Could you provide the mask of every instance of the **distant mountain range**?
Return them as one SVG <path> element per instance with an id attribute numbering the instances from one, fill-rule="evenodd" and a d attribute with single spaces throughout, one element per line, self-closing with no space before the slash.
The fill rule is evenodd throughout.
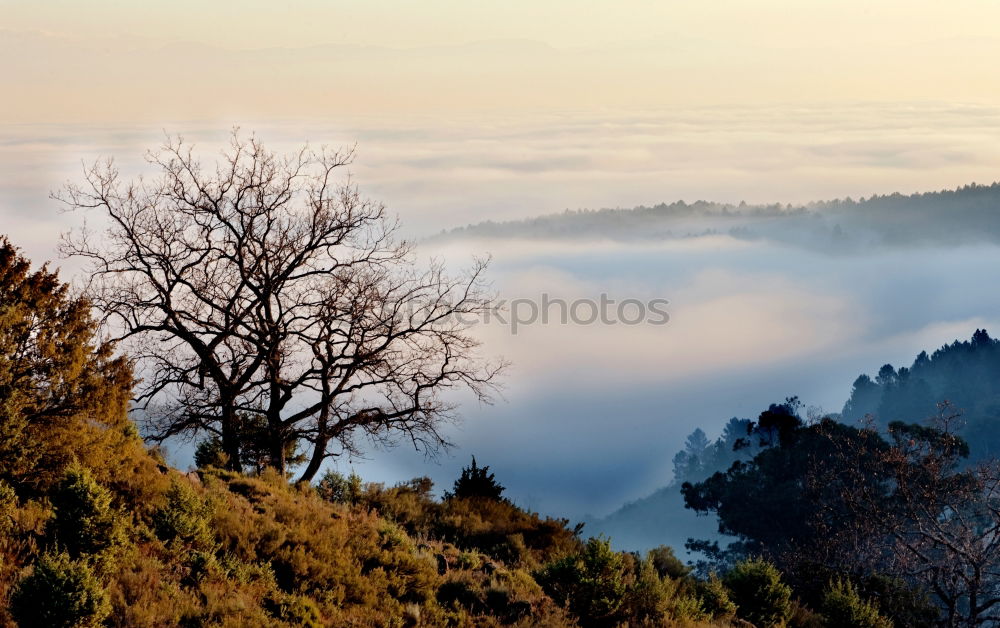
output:
<path id="1" fill-rule="evenodd" d="M 873 246 L 931 246 L 988 243 L 1000 243 L 1000 182 L 982 186 L 974 183 L 953 190 L 907 195 L 897 193 L 854 200 L 850 198 L 810 203 L 798 206 L 775 204 L 769 205 L 723 204 L 706 201 L 664 203 L 627 209 L 580 210 L 506 222 L 487 221 L 443 232 L 431 239 L 476 238 L 596 239 L 650 241 L 723 235 L 743 240 L 765 240 L 835 252 L 858 252 Z"/>

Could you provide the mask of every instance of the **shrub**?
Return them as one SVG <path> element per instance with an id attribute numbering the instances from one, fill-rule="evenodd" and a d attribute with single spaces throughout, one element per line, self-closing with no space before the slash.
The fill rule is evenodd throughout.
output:
<path id="1" fill-rule="evenodd" d="M 667 609 L 667 613 L 668 617 L 683 624 L 694 621 L 700 621 L 709 618 L 709 616 L 704 609 L 702 602 L 694 593 L 683 586 L 678 586 L 680 581 L 674 581 L 675 585 L 673 591 L 668 600 Z"/>
<path id="2" fill-rule="evenodd" d="M 228 456 L 223 449 L 222 442 L 218 437 L 213 437 L 202 441 L 197 445 L 194 456 L 195 463 L 198 469 L 219 468 L 225 468 L 229 460 Z"/>
<path id="3" fill-rule="evenodd" d="M 910 628 L 929 628 L 938 625 L 940 610 L 924 592 L 911 588 L 902 580 L 874 573 L 859 583 L 860 591 L 866 597 L 878 600 L 879 608 L 882 615 L 892 620 L 895 625 Z"/>
<path id="4" fill-rule="evenodd" d="M 110 612 L 110 604 L 106 593 L 85 562 L 72 560 L 66 552 L 55 554 L 46 554 L 38 562 L 31 573 L 20 581 L 11 598 L 11 613 L 20 626 L 27 628 L 35 627 L 46 628 L 76 627 L 85 628 L 100 625 Z"/>
<path id="5" fill-rule="evenodd" d="M 473 613 L 483 612 L 486 608 L 481 591 L 474 581 L 468 575 L 458 575 L 442 583 L 437 589 L 436 598 L 439 604 L 446 608 L 455 609 L 464 608 Z"/>
<path id="6" fill-rule="evenodd" d="M 213 547 L 214 536 L 209 522 L 213 510 L 210 503 L 196 494 L 191 486 L 175 479 L 166 495 L 166 504 L 154 513 L 154 524 L 157 535 L 164 541 L 177 541 L 201 549 L 209 549 Z"/>
<path id="7" fill-rule="evenodd" d="M 7 534 L 14 528 L 15 513 L 18 503 L 17 495 L 11 486 L 2 480 L 0 480 L 0 537 Z"/>
<path id="8" fill-rule="evenodd" d="M 672 579 L 677 579 L 685 577 L 691 572 L 691 568 L 678 559 L 670 546 L 661 545 L 649 551 L 647 555 L 652 564 L 661 577 L 668 577 Z"/>
<path id="9" fill-rule="evenodd" d="M 16 487 L 21 494 L 47 491 L 74 458 L 101 471 L 97 477 L 107 478 L 120 469 L 122 457 L 129 458 L 125 451 L 139 442 L 126 416 L 133 380 L 128 359 L 114 356 L 111 345 L 100 343 L 90 303 L 78 297 L 46 265 L 33 271 L 30 262 L 5 238 L 0 235 L 0 476 Z"/>
<path id="10" fill-rule="evenodd" d="M 730 593 L 730 597 L 737 607 L 738 616 L 762 628 L 781 625 L 788 617 L 791 611 L 791 588 L 781 581 L 781 574 L 775 566 L 760 558 L 748 559 L 736 564 L 724 577 L 723 582 Z"/>
<path id="11" fill-rule="evenodd" d="M 278 592 L 273 592 L 265 598 L 263 605 L 265 609 L 271 616 L 294 626 L 305 628 L 320 628 L 322 624 L 322 618 L 319 610 L 314 602 L 306 597 Z"/>
<path id="12" fill-rule="evenodd" d="M 786 624 L 790 628 L 825 628 L 826 624 L 825 619 L 821 614 L 803 605 L 796 601 L 793 601 L 791 612 Z"/>
<path id="13" fill-rule="evenodd" d="M 496 481 L 494 474 L 489 473 L 489 466 L 478 467 L 475 457 L 473 456 L 471 466 L 463 468 L 460 476 L 455 482 L 452 492 L 446 494 L 446 498 L 480 498 L 494 500 L 500 500 L 505 488 Z"/>
<path id="14" fill-rule="evenodd" d="M 707 615 L 717 619 L 728 619 L 736 615 L 737 609 L 736 605 L 730 598 L 728 591 L 720 579 L 713 573 L 706 579 L 698 582 L 696 588 L 697 594 L 702 603 L 702 607 Z"/>
<path id="15" fill-rule="evenodd" d="M 634 584 L 628 592 L 628 613 L 630 617 L 640 621 L 650 620 L 654 621 L 662 617 L 667 610 L 669 597 L 671 592 L 669 585 L 662 580 L 651 560 L 647 559 L 639 562 Z"/>
<path id="16" fill-rule="evenodd" d="M 552 563 L 539 572 L 537 579 L 545 591 L 557 601 L 568 607 L 579 619 L 582 626 L 598 626 L 614 624 L 614 619 L 625 601 L 626 590 L 623 571 L 623 556 L 612 550 L 608 538 L 590 538 L 580 554 L 568 557 Z"/>
<path id="17" fill-rule="evenodd" d="M 326 472 L 317 485 L 316 489 L 318 494 L 324 499 L 333 503 L 356 504 L 361 500 L 363 492 L 363 485 L 360 476 L 353 472 L 347 477 L 333 470 Z"/>
<path id="18" fill-rule="evenodd" d="M 831 583 L 823 598 L 821 611 L 825 618 L 825 625 L 831 628 L 892 628 L 894 623 L 880 615 L 878 608 L 870 602 L 862 599 L 855 586 L 848 580 L 837 579 Z"/>
<path id="19" fill-rule="evenodd" d="M 479 569 L 483 564 L 479 554 L 473 552 L 461 552 L 456 560 L 457 565 L 460 569 L 469 570 Z"/>
<path id="20" fill-rule="evenodd" d="M 56 514 L 49 524 L 49 531 L 54 540 L 74 558 L 101 553 L 125 542 L 125 537 L 122 516 L 111 504 L 112 494 L 96 482 L 88 470 L 75 462 L 68 468 L 59 482 L 53 489 L 50 496 Z"/>
<path id="21" fill-rule="evenodd" d="M 432 535 L 468 550 L 477 550 L 493 559 L 512 565 L 522 564 L 533 567 L 571 553 L 579 553 L 581 546 L 575 530 L 567 528 L 568 521 L 564 519 L 543 518 L 534 513 L 527 512 L 506 501 L 479 499 L 453 499 L 446 500 L 441 504 L 439 517 L 432 523 Z"/>

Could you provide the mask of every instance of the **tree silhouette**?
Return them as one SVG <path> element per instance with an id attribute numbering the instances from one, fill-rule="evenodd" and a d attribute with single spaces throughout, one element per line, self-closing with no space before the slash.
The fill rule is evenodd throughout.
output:
<path id="1" fill-rule="evenodd" d="M 180 138 L 147 157 L 160 176 L 123 183 L 112 161 L 97 162 L 85 171 L 85 185 L 69 184 L 55 196 L 72 209 L 97 209 L 105 215 L 107 227 L 101 239 L 81 230 L 65 236 L 61 251 L 90 260 L 91 281 L 87 291 L 115 338 L 127 340 L 145 383 L 135 399 L 145 414 L 147 431 L 154 440 L 206 433 L 220 438 L 231 469 L 242 470 L 241 452 L 263 426 L 269 466 L 286 473 L 290 442 L 306 443 L 309 457 L 299 480 L 310 480 L 328 457 L 357 451 L 358 437 L 379 445 L 392 445 L 401 437 L 429 453 L 448 445 L 439 427 L 454 417 L 453 406 L 440 395 L 446 389 L 463 386 L 487 403 L 504 363 L 483 361 L 469 327 L 494 305 L 481 280 L 487 262 L 479 260 L 461 277 L 448 276 L 439 262 L 417 272 L 411 246 L 395 238 L 396 225 L 379 203 L 363 198 L 351 182 L 337 183 L 337 175 L 352 159 L 352 152 L 302 149 L 288 157 L 269 152 L 253 137 L 246 141 L 234 130 L 229 149 L 214 169 L 205 168 Z M 249 412 L 260 421 L 243 420 Z"/>
<path id="2" fill-rule="evenodd" d="M 483 498 L 497 501 L 502 499 L 502 494 L 505 488 L 496 481 L 493 473 L 489 473 L 489 466 L 478 467 L 476 459 L 473 455 L 470 467 L 463 467 L 460 477 L 455 482 L 452 492 L 445 494 L 449 498 Z"/>

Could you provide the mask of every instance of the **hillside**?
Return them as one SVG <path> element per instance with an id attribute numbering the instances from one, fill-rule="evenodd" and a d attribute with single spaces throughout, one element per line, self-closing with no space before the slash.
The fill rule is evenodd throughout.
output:
<path id="1" fill-rule="evenodd" d="M 755 582 L 777 588 L 779 618 L 792 613 L 791 590 L 767 563 L 746 563 L 725 587 L 718 578 L 698 579 L 666 547 L 644 554 L 614 552 L 605 538 L 582 540 L 579 527 L 518 508 L 502 496 L 504 488 L 474 460 L 442 500 L 432 497 L 433 483 L 422 477 L 390 488 L 329 472 L 316 483 L 295 482 L 269 466 L 243 474 L 215 466 L 226 457 L 211 447 L 199 448 L 199 471 L 185 473 L 167 466 L 156 448 L 147 447 L 127 414 L 134 379 L 130 361 L 99 340 L 88 302 L 72 294 L 46 267 L 36 270 L 7 241 L 0 241 L 0 625 L 25 627 L 116 626 L 501 626 L 729 625 L 741 613 L 753 617 L 747 596 L 735 582 Z"/>
<path id="2" fill-rule="evenodd" d="M 689 538 L 712 539 L 721 538 L 716 534 L 717 523 L 713 518 L 701 516 L 685 508 L 679 485 L 671 484 L 655 491 L 649 495 L 626 504 L 604 517 L 585 519 L 586 529 L 589 534 L 603 534 L 611 538 L 616 548 L 638 551 L 663 545 L 678 549 L 678 554 L 685 558 L 692 558 L 681 550 Z"/>

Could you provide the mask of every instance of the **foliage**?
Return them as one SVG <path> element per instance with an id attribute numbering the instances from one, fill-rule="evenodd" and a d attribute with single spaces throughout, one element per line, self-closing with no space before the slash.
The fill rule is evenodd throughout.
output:
<path id="1" fill-rule="evenodd" d="M 797 399 L 772 405 L 753 422 L 731 421 L 717 448 L 703 436 L 689 439 L 686 472 L 691 479 L 725 458 L 732 461 L 728 469 L 683 486 L 690 506 L 719 516 L 720 530 L 737 535 L 737 543 L 715 551 L 734 565 L 721 579 L 683 564 L 668 546 L 642 554 L 614 551 L 606 537 L 580 541 L 581 527 L 525 510 L 505 498 L 496 477 L 473 459 L 444 500 L 436 499 L 427 477 L 389 486 L 330 471 L 313 487 L 263 465 L 251 476 L 225 469 L 225 448 L 210 439 L 198 447 L 199 474 L 170 470 L 158 450 L 146 450 L 125 412 L 131 379 L 126 360 L 113 358 L 110 347 L 97 344 L 86 307 L 44 270 L 33 273 L 9 245 L 0 247 L 0 296 L 0 427 L 0 445 L 12 455 L 0 458 L 0 600 L 0 625 L 212 625 L 688 626 L 734 622 L 813 628 L 819 625 L 928 627 L 940 621 L 973 624 L 989 612 L 1000 553 L 1000 507 L 990 498 L 1000 487 L 1000 467 L 968 463 L 969 446 L 955 434 L 953 416 L 945 414 L 933 425 L 890 423 L 884 432 L 799 417 Z M 59 319 L 78 332 L 73 338 L 60 334 Z"/>
<path id="2" fill-rule="evenodd" d="M 0 481 L 0 537 L 10 533 L 15 523 L 14 519 L 18 503 L 18 499 L 16 493 L 12 487 L 1 479 Z"/>
<path id="3" fill-rule="evenodd" d="M 652 549 L 648 553 L 648 557 L 652 565 L 661 577 L 665 577 L 673 579 L 680 579 L 689 575 L 692 569 L 676 557 L 673 548 L 662 545 Z"/>
<path id="4" fill-rule="evenodd" d="M 228 465 L 229 457 L 224 450 L 221 439 L 217 437 L 213 437 L 200 441 L 196 447 L 194 455 L 194 460 L 198 469 L 207 469 L 212 467 L 219 468 L 226 468 Z"/>
<path id="5" fill-rule="evenodd" d="M 87 469 L 74 462 L 66 471 L 63 478 L 50 492 L 50 499 L 56 515 L 50 520 L 50 535 L 58 546 L 66 549 L 72 558 L 98 554 L 125 543 L 122 515 L 113 507 L 111 493 L 95 481 Z"/>
<path id="6" fill-rule="evenodd" d="M 154 529 L 159 537 L 166 541 L 175 541 L 200 549 L 207 549 L 213 546 L 213 533 L 210 526 L 210 520 L 213 510 L 212 503 L 198 495 L 190 485 L 182 480 L 175 479 L 166 494 L 166 504 L 155 512 L 153 518 Z"/>
<path id="7" fill-rule="evenodd" d="M 326 472 L 317 484 L 316 489 L 319 495 L 325 500 L 336 503 L 355 504 L 361 500 L 363 491 L 362 480 L 353 470 L 350 475 L 346 477 L 335 471 L 330 470 Z"/>
<path id="8" fill-rule="evenodd" d="M 710 620 L 727 621 L 733 617 L 735 609 L 717 579 L 704 588 L 703 583 L 685 575 L 675 578 L 658 570 L 655 560 L 664 556 L 664 551 L 649 552 L 644 558 L 637 554 L 614 552 L 607 538 L 590 538 L 579 551 L 550 562 L 536 572 L 535 577 L 546 593 L 575 616 L 581 626 L 658 625 L 691 625 Z"/>
<path id="9" fill-rule="evenodd" d="M 49 486 L 74 459 L 91 468 L 100 470 L 99 481 L 120 481 L 135 472 L 134 465 L 141 446 L 135 429 L 125 416 L 133 382 L 129 361 L 112 355 L 112 346 L 97 341 L 96 328 L 87 300 L 73 297 L 68 287 L 44 266 L 33 272 L 29 262 L 5 239 L 0 237 L 0 461 L 0 477 L 20 491 L 40 491 Z"/>
<path id="10" fill-rule="evenodd" d="M 825 619 L 825 624 L 831 628 L 893 628 L 893 622 L 880 614 L 877 606 L 861 597 L 855 585 L 848 580 L 838 579 L 831 582 L 822 602 L 820 609 Z"/>
<path id="11" fill-rule="evenodd" d="M 455 482 L 452 491 L 446 494 L 446 498 L 455 498 L 464 499 L 479 498 L 495 500 L 500 500 L 504 490 L 503 486 L 496 482 L 494 474 L 489 472 L 489 466 L 478 467 L 474 455 L 470 466 L 462 468 L 460 477 Z"/>
<path id="12" fill-rule="evenodd" d="M 451 498 L 439 502 L 431 496 L 433 485 L 429 478 L 419 478 L 390 487 L 375 483 L 363 484 L 354 473 L 348 479 L 331 471 L 317 487 L 319 494 L 329 500 L 368 508 L 397 523 L 410 535 L 440 539 L 465 550 L 475 550 L 503 563 L 531 568 L 579 549 L 579 527 L 568 528 L 569 520 L 542 516 L 524 510 L 506 500 Z"/>
<path id="13" fill-rule="evenodd" d="M 11 613 L 21 627 L 28 628 L 94 627 L 100 625 L 110 612 L 108 597 L 100 583 L 85 562 L 71 559 L 67 553 L 44 554 L 30 572 L 18 585 L 11 598 Z"/>
<path id="14" fill-rule="evenodd" d="M 878 600 L 879 612 L 899 627 L 916 628 L 930 628 L 938 623 L 940 611 L 925 592 L 911 586 L 903 579 L 875 573 L 861 579 L 857 584 L 860 593 L 865 597 Z"/>
<path id="15" fill-rule="evenodd" d="M 791 602 L 792 592 L 790 587 L 782 581 L 781 574 L 773 564 L 758 558 L 751 558 L 740 562 L 723 577 L 723 583 L 730 593 L 730 597 L 737 608 L 737 615 L 763 628 L 774 626 L 781 626 L 791 613 Z"/>
<path id="16" fill-rule="evenodd" d="M 1000 397 L 994 384 L 1000 376 L 1000 341 L 991 337 L 985 329 L 976 329 L 970 339 L 945 345 L 930 354 L 921 351 L 910 365 L 897 369 L 889 364 L 883 365 L 874 378 L 864 373 L 855 380 L 842 412 L 844 422 L 854 423 L 869 415 L 883 429 L 895 421 L 922 423 L 937 415 L 937 403 L 946 400 L 963 410 L 963 423 L 955 432 L 971 445 L 974 460 L 1000 457 L 1000 433 L 995 428 L 995 419 L 1000 408 Z"/>
<path id="17" fill-rule="evenodd" d="M 272 455 L 269 429 L 263 416 L 255 413 L 238 413 L 239 432 L 238 437 L 238 446 L 240 467 L 259 474 L 268 466 Z M 230 456 L 226 451 L 222 439 L 217 436 L 212 436 L 199 442 L 195 451 L 195 463 L 198 468 L 207 468 L 211 467 L 224 468 L 230 466 Z M 283 446 L 283 458 L 286 465 L 300 465 L 306 462 L 308 458 L 299 450 L 300 442 L 294 438 L 287 438 Z"/>
<path id="18" fill-rule="evenodd" d="M 737 606 L 730 598 L 729 592 L 721 580 L 716 574 L 712 573 L 704 580 L 698 582 L 696 588 L 698 597 L 701 601 L 704 611 L 710 616 L 716 618 L 727 619 L 735 616 L 737 612 Z"/>
<path id="19" fill-rule="evenodd" d="M 276 593 L 265 598 L 263 604 L 268 613 L 274 618 L 288 623 L 295 626 L 300 626 L 304 628 L 319 628 L 321 624 L 321 614 L 315 603 L 308 597 Z"/>
<path id="20" fill-rule="evenodd" d="M 537 578 L 545 591 L 556 600 L 571 610 L 580 620 L 582 625 L 593 626 L 614 625 L 619 610 L 625 601 L 625 586 L 623 557 L 611 549 L 609 541 L 603 538 L 591 538 L 585 545 L 580 553 L 551 563 L 540 571 Z"/>

